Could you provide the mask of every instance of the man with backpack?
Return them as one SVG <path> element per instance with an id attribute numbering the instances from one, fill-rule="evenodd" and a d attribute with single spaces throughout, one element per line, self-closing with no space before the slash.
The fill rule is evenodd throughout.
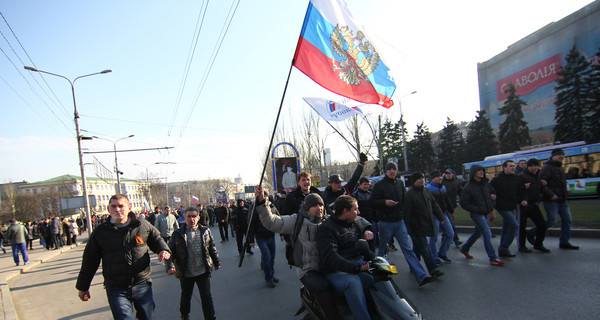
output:
<path id="1" fill-rule="evenodd" d="M 300 280 L 309 291 L 315 295 L 328 319 L 341 319 L 341 316 L 335 305 L 333 290 L 325 278 L 319 271 L 319 258 L 316 246 L 316 237 L 317 227 L 324 221 L 327 216 L 325 212 L 323 199 L 317 193 L 311 193 L 305 196 L 304 200 L 298 212 L 293 214 L 280 216 L 273 214 L 264 196 L 262 186 L 257 186 L 255 193 L 256 199 L 256 212 L 265 228 L 274 232 L 290 236 L 291 256 L 288 256 L 288 249 L 286 245 L 286 254 L 289 264 L 296 266 L 297 273 Z"/>

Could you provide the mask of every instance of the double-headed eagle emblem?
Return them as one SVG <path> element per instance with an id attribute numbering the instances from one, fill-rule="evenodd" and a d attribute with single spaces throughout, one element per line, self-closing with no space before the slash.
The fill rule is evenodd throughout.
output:
<path id="1" fill-rule="evenodd" d="M 362 31 L 358 31 L 355 36 L 348 26 L 336 26 L 331 35 L 331 45 L 334 52 L 334 57 L 332 60 L 332 66 L 333 70 L 338 72 L 338 77 L 347 84 L 354 85 L 359 85 L 364 81 L 369 82 L 368 76 L 375 70 L 380 60 L 379 54 L 365 36 Z M 341 57 L 340 61 L 335 58 L 336 55 Z"/>

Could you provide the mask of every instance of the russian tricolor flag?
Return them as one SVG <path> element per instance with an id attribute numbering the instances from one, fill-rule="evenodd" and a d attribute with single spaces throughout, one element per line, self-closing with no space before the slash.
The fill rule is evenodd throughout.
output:
<path id="1" fill-rule="evenodd" d="M 392 96 L 396 87 L 388 68 L 362 29 L 352 16 L 343 0 L 311 0 L 306 15 L 294 57 L 294 65 L 301 71 L 320 85 L 333 92 L 357 101 L 373 104 L 379 104 L 387 108 L 393 105 Z"/>
<path id="2" fill-rule="evenodd" d="M 199 199 L 195 196 L 192 196 L 191 199 L 192 202 L 197 203 L 198 203 Z"/>

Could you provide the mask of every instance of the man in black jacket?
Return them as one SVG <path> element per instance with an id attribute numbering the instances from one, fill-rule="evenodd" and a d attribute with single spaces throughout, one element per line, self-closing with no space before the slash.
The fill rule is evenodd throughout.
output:
<path id="1" fill-rule="evenodd" d="M 506 263 L 499 259 L 496 254 L 492 242 L 492 234 L 487 222 L 487 215 L 494 210 L 494 202 L 496 198 L 494 189 L 485 177 L 485 173 L 483 167 L 479 165 L 474 165 L 469 169 L 470 181 L 463 187 L 460 203 L 461 207 L 469 212 L 471 218 L 475 225 L 475 230 L 465 243 L 461 247 L 460 252 L 468 259 L 473 259 L 473 257 L 469 252 L 471 246 L 483 235 L 484 246 L 488 256 L 491 265 L 497 266 L 501 266 Z"/>
<path id="2" fill-rule="evenodd" d="M 458 205 L 458 197 L 460 197 L 462 190 L 462 186 L 456 177 L 454 172 L 452 169 L 448 168 L 444 173 L 442 184 L 446 187 L 448 196 L 451 206 L 448 212 L 445 212 L 451 224 L 454 235 L 453 241 L 456 246 L 457 247 L 463 243 L 459 238 L 458 234 L 456 231 L 454 220 L 454 210 Z"/>
<path id="3" fill-rule="evenodd" d="M 424 176 L 420 173 L 416 173 L 411 176 L 413 187 L 406 193 L 404 207 L 404 219 L 408 232 L 410 235 L 413 243 L 415 254 L 422 257 L 431 275 L 437 277 L 444 275 L 444 273 L 437 269 L 437 265 L 434 259 L 434 255 L 437 257 L 437 251 L 435 255 L 431 250 L 426 237 L 433 237 L 435 232 L 434 228 L 435 218 L 443 225 L 445 221 L 444 216 L 433 195 L 430 189 L 424 187 Z"/>
<path id="4" fill-rule="evenodd" d="M 491 180 L 491 184 L 494 188 L 496 193 L 496 202 L 495 207 L 503 219 L 503 224 L 498 253 L 500 257 L 513 257 L 516 255 L 509 251 L 509 248 L 515 238 L 519 228 L 519 223 L 517 222 L 515 212 L 518 205 L 526 206 L 527 202 L 523 200 L 524 194 L 524 186 L 519 175 L 514 175 L 516 165 L 513 160 L 505 160 L 502 165 L 502 171 L 495 177 Z"/>
<path id="5" fill-rule="evenodd" d="M 374 252 L 376 251 L 377 231 L 377 221 L 375 211 L 372 207 L 371 202 L 371 191 L 369 190 L 370 184 L 369 178 L 364 177 L 359 178 L 359 184 L 357 189 L 352 195 L 357 201 L 359 206 L 360 214 L 363 218 L 367 220 L 373 227 L 374 238 L 368 241 L 369 246 L 370 250 Z"/>
<path id="6" fill-rule="evenodd" d="M 252 216 L 252 220 L 250 223 L 248 238 L 250 244 L 254 249 L 254 243 L 253 239 L 256 239 L 256 242 L 261 252 L 261 267 L 264 272 L 265 281 L 268 288 L 274 288 L 276 283 L 280 282 L 274 275 L 274 263 L 276 248 L 275 233 L 265 228 L 259 218 L 259 215 L 255 212 Z M 270 202 L 266 205 L 269 205 L 271 213 L 275 215 L 280 215 L 273 203 Z M 269 198 L 268 192 L 264 190 L 263 194 L 265 199 Z M 251 211 L 253 205 L 251 205 Z"/>
<path id="7" fill-rule="evenodd" d="M 420 286 L 424 285 L 432 281 L 432 278 L 428 276 L 411 247 L 406 226 L 403 220 L 403 212 L 405 188 L 401 178 L 397 176 L 398 168 L 395 163 L 391 162 L 385 165 L 386 173 L 384 178 L 376 183 L 373 189 L 371 199 L 371 203 L 378 211 L 380 243 L 379 255 L 386 255 L 388 243 L 390 243 L 393 235 L 400 245 L 402 252 L 411 270 Z"/>
<path id="8" fill-rule="evenodd" d="M 563 150 L 559 148 L 552 151 L 550 159 L 545 162 L 541 170 L 541 175 L 542 183 L 546 182 L 548 188 L 556 197 L 545 196 L 543 204 L 547 217 L 546 224 L 548 228 L 552 227 L 556 221 L 556 216 L 559 215 L 561 219 L 561 230 L 558 248 L 576 250 L 580 247 L 570 244 L 572 218 L 567 199 L 567 186 L 565 172 L 562 166 L 564 160 L 565 154 Z"/>
<path id="9" fill-rule="evenodd" d="M 214 211 L 216 216 L 216 220 L 219 227 L 219 230 L 221 239 L 221 243 L 224 243 L 225 241 L 229 241 L 228 231 L 229 213 L 228 209 L 224 206 L 222 201 L 219 201 Z"/>
<path id="10" fill-rule="evenodd" d="M 241 199 L 237 199 L 237 206 L 233 215 L 235 215 L 235 219 L 236 241 L 239 255 L 243 255 L 244 249 L 246 246 L 246 252 L 251 255 L 253 254 L 251 248 L 244 242 L 244 238 L 248 229 L 249 210 L 245 206 L 245 201 Z M 249 235 L 245 240 L 249 243 L 254 241 L 248 241 L 252 239 Z"/>
<path id="11" fill-rule="evenodd" d="M 526 237 L 531 243 L 535 249 L 548 254 L 550 250 L 544 247 L 543 244 L 547 228 L 542 214 L 539 207 L 539 203 L 542 195 L 552 198 L 556 197 L 547 187 L 542 184 L 539 172 L 540 164 L 537 159 L 532 158 L 527 161 L 527 169 L 521 172 L 520 176 L 526 189 L 525 198 L 527 205 L 520 207 L 519 249 L 519 252 L 529 253 L 533 251 L 527 248 L 525 244 Z M 526 231 L 527 221 L 528 217 L 535 223 L 535 231 L 529 235 Z"/>
<path id="12" fill-rule="evenodd" d="M 336 293 L 345 295 L 349 307 L 356 319 L 370 319 L 368 312 L 366 298 L 363 292 L 375 283 L 373 276 L 365 272 L 361 272 L 369 269 L 369 264 L 363 254 L 356 249 L 356 243 L 363 235 L 360 228 L 355 222 L 359 213 L 358 203 L 353 197 L 342 195 L 335 202 L 335 216 L 330 217 L 318 227 L 316 237 L 317 247 L 319 254 L 319 268 L 324 274 Z M 368 240 L 374 238 L 370 226 L 364 230 L 364 239 Z"/>
<path id="13" fill-rule="evenodd" d="M 114 319 L 133 319 L 137 310 L 139 319 L 153 319 L 155 305 L 153 299 L 149 249 L 158 254 L 158 261 L 170 258 L 170 251 L 157 229 L 152 226 L 144 219 L 137 219 L 135 215 L 131 210 L 131 205 L 126 195 L 118 194 L 110 197 L 108 209 L 111 218 L 97 227 L 92 233 L 84 251 L 81 268 L 76 285 L 79 297 L 83 302 L 90 299 L 89 287 L 101 261 L 103 266 L 104 285 L 107 293 L 108 300 Z"/>

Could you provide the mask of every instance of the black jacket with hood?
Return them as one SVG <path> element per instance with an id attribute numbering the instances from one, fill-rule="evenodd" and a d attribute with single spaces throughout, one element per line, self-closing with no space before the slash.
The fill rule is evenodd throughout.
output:
<path id="1" fill-rule="evenodd" d="M 483 170 L 483 167 L 479 165 L 473 165 L 470 170 L 470 181 L 463 187 L 460 200 L 460 206 L 464 209 L 471 213 L 486 215 L 494 209 L 496 203 L 491 198 L 491 194 L 496 194 L 494 189 L 485 176 L 479 181 L 474 179 L 474 173 L 480 170 Z"/>

